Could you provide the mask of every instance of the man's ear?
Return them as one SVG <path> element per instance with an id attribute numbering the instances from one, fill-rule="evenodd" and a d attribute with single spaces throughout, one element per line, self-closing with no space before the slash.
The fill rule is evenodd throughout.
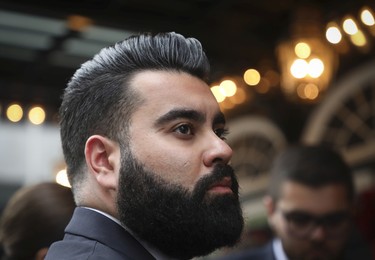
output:
<path id="1" fill-rule="evenodd" d="M 270 196 L 265 196 L 263 199 L 263 203 L 266 209 L 267 216 L 267 220 L 270 227 L 272 228 L 274 225 L 274 214 L 276 210 L 276 203 L 274 199 Z"/>
<path id="2" fill-rule="evenodd" d="M 263 199 L 263 203 L 266 209 L 267 215 L 270 217 L 275 212 L 276 204 L 273 198 L 272 197 L 267 195 Z"/>
<path id="3" fill-rule="evenodd" d="M 98 135 L 94 135 L 89 137 L 86 143 L 85 148 L 85 156 L 88 169 L 90 173 L 102 187 L 112 189 L 117 189 L 117 185 L 120 166 L 120 151 L 118 143 L 111 140 L 105 137 Z"/>

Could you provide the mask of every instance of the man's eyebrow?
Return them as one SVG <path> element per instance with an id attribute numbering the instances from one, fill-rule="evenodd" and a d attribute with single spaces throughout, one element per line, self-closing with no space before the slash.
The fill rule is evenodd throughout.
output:
<path id="1" fill-rule="evenodd" d="M 189 109 L 173 109 L 168 112 L 157 119 L 155 123 L 155 126 L 159 126 L 172 121 L 180 118 L 189 119 L 198 122 L 204 122 L 206 119 L 205 115 L 195 110 Z"/>

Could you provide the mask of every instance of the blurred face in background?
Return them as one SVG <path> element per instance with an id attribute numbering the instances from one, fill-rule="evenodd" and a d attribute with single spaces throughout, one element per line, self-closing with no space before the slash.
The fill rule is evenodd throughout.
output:
<path id="1" fill-rule="evenodd" d="M 317 188 L 313 188 L 291 181 L 287 181 L 282 184 L 281 189 L 280 197 L 277 201 L 273 201 L 270 197 L 266 201 L 270 224 L 276 234 L 282 242 L 283 248 L 290 260 L 298 259 L 301 260 L 325 260 L 341 259 L 342 251 L 345 246 L 351 226 L 351 203 L 348 199 L 347 191 L 343 185 L 339 184 L 330 184 Z"/>

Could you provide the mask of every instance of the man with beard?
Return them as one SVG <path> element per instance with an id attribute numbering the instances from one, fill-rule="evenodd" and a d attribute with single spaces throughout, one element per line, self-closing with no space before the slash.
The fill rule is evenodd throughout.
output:
<path id="1" fill-rule="evenodd" d="M 46 260 L 67 259 L 187 259 L 208 254 L 218 248 L 233 245 L 238 239 L 244 226 L 238 195 L 238 184 L 232 169 L 228 164 L 233 152 L 225 141 L 225 119 L 208 85 L 209 64 L 201 45 L 197 40 L 174 33 L 163 33 L 152 35 L 147 33 L 131 37 L 102 50 L 91 60 L 85 63 L 76 72 L 68 84 L 60 110 L 61 120 L 61 138 L 69 178 L 77 206 L 71 221 L 66 229 L 64 239 L 52 245 L 47 256 Z"/>
<path id="2" fill-rule="evenodd" d="M 337 152 L 322 146 L 294 146 L 288 148 L 276 158 L 271 171 L 269 191 L 264 200 L 268 216 L 268 221 L 276 236 L 271 242 L 262 247 L 233 254 L 223 258 L 232 260 L 247 259 L 272 260 L 314 260 L 357 259 L 369 259 L 366 246 L 360 244 L 358 240 L 351 244 L 349 242 L 349 237 L 355 234 L 352 218 L 354 211 L 354 201 L 355 193 L 351 170 Z"/>

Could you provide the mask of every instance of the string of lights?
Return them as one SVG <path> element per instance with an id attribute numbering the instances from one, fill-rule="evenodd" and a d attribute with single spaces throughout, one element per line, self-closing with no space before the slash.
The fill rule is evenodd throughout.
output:
<path id="1" fill-rule="evenodd" d="M 286 92 L 292 92 L 297 95 L 300 100 L 311 101 L 317 100 L 324 89 L 314 83 L 319 80 L 331 69 L 330 74 L 333 74 L 334 57 L 330 57 L 327 62 L 327 57 L 332 48 L 325 53 L 321 54 L 325 44 L 333 45 L 333 51 L 339 54 L 343 54 L 349 51 L 348 42 L 364 52 L 371 50 L 370 37 L 375 37 L 375 20 L 374 12 L 369 6 L 364 6 L 360 10 L 357 16 L 349 15 L 345 15 L 327 23 L 325 31 L 326 41 L 320 44 L 313 42 L 304 41 L 303 39 L 288 42 L 291 48 L 290 60 L 287 64 L 286 50 L 282 48 L 281 52 L 284 56 L 280 58 L 280 65 L 281 69 L 285 64 L 285 70 L 280 73 L 275 70 L 269 69 L 262 74 L 260 70 L 256 68 L 250 68 L 245 71 L 242 78 L 238 77 L 237 80 L 224 80 L 217 84 L 212 85 L 211 89 L 220 105 L 224 110 L 230 109 L 249 100 L 251 93 L 248 89 L 250 87 L 258 93 L 265 94 L 269 92 L 272 87 L 282 85 L 286 87 Z M 288 77 L 288 81 L 283 84 L 281 77 Z M 297 81 L 296 88 L 290 89 L 293 85 L 293 81 Z M 328 85 L 330 79 L 325 79 L 324 85 Z M 324 57 L 319 59 L 319 54 Z M 306 84 L 298 84 L 302 81 Z M 333 76 L 329 74 L 329 78 Z"/>

